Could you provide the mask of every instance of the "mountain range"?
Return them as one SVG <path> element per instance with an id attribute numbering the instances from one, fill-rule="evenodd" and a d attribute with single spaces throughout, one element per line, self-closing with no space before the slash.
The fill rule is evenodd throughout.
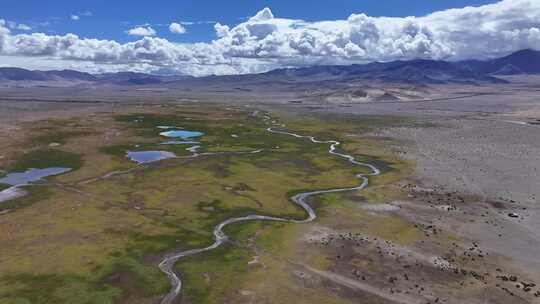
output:
<path id="1" fill-rule="evenodd" d="M 71 70 L 34 71 L 18 68 L 0 68 L 0 83 L 5 82 L 60 82 L 70 84 L 90 83 L 97 84 L 126 85 L 134 85 L 139 86 L 172 83 L 230 82 L 277 81 L 301 82 L 306 81 L 341 80 L 347 81 L 362 80 L 414 84 L 443 84 L 456 83 L 460 84 L 493 83 L 505 83 L 506 81 L 497 77 L 501 75 L 540 74 L 540 51 L 528 49 L 516 52 L 505 57 L 483 61 L 473 60 L 454 62 L 422 59 L 407 61 L 378 62 L 366 64 L 356 64 L 345 66 L 319 66 L 296 68 L 279 69 L 264 73 L 257 74 L 226 76 L 210 76 L 198 78 L 187 76 L 165 76 L 128 72 L 101 74 L 93 74 Z"/>
<path id="2" fill-rule="evenodd" d="M 70 82 L 89 82 L 107 84 L 130 85 L 142 85 L 153 84 L 177 80 L 184 78 L 186 76 L 163 76 L 140 73 L 128 72 L 124 72 L 100 74 L 93 74 L 72 70 L 52 70 L 48 71 L 30 70 L 19 68 L 6 67 L 4 68 L 0 68 L 0 82 L 4 81 L 28 81 L 51 82 L 57 81 Z"/>

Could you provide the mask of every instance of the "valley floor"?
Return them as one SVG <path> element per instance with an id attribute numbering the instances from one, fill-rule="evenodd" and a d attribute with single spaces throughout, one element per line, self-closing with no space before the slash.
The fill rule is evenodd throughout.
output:
<path id="1" fill-rule="evenodd" d="M 282 222 L 252 222 L 230 225 L 224 231 L 231 239 L 218 248 L 178 260 L 174 269 L 184 283 L 175 303 L 376 303 L 538 303 L 540 299 L 540 265 L 536 258 L 540 252 L 540 222 L 538 218 L 539 126 L 515 122 L 533 122 L 539 118 L 536 103 L 524 97 L 510 107 L 500 107 L 501 101 L 489 100 L 482 95 L 468 104 L 464 99 L 452 113 L 441 113 L 451 102 L 416 104 L 414 112 L 400 111 L 406 104 L 383 105 L 321 106 L 234 102 L 230 103 L 135 101 L 109 103 L 31 102 L 0 101 L 0 141 L 5 145 L 0 153 L 0 175 L 23 168 L 66 166 L 74 170 L 25 189 L 29 195 L 0 203 L 0 303 L 159 303 L 171 284 L 157 266 L 163 258 L 177 252 L 211 245 L 213 227 L 227 218 L 256 214 L 302 219 L 307 215 L 288 199 L 293 194 L 310 190 L 358 186 L 357 174 L 370 174 L 368 168 L 356 167 L 328 153 L 329 146 L 282 134 L 268 134 L 264 117 L 277 128 L 322 139 L 343 142 L 339 149 L 381 169 L 381 175 L 369 177 L 369 186 L 362 190 L 323 194 L 308 200 L 319 217 L 312 223 L 298 224 Z M 160 127 L 172 126 L 205 133 L 200 139 L 200 153 L 216 153 L 193 158 L 189 146 L 161 145 Z M 139 166 L 124 156 L 127 151 L 165 150 L 179 157 Z"/>

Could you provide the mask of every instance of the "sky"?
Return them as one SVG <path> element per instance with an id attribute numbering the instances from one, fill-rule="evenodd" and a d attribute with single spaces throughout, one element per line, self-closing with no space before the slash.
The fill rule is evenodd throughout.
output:
<path id="1" fill-rule="evenodd" d="M 323 0 L 297 1 L 285 0 L 263 1 L 258 0 L 218 1 L 158 0 L 154 1 L 98 0 L 75 1 L 59 0 L 2 0 L 0 4 L 0 66 L 13 66 L 34 69 L 74 69 L 96 73 L 127 70 L 154 73 L 169 73 L 194 75 L 255 73 L 283 67 L 295 67 L 322 64 L 346 64 L 422 58 L 452 60 L 492 58 L 525 48 L 540 48 L 540 0 L 439 0 L 435 1 L 417 0 Z"/>

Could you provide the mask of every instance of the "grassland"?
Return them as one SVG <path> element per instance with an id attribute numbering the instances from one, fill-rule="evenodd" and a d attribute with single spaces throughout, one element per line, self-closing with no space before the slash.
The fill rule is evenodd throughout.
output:
<path id="1" fill-rule="evenodd" d="M 358 185 L 354 175 L 367 169 L 351 167 L 346 161 L 327 154 L 328 146 L 297 139 L 291 136 L 268 133 L 262 120 L 241 109 L 199 105 L 153 109 L 137 109 L 138 113 L 116 115 L 108 113 L 97 114 L 86 119 L 50 120 L 34 123 L 31 134 L 24 133 L 11 144 L 9 157 L 0 164 L 7 170 L 20 170 L 31 167 L 68 166 L 75 171 L 51 179 L 55 184 L 30 190 L 30 195 L 1 205 L 3 209 L 15 209 L 0 217 L 0 303 L 152 303 L 169 289 L 168 281 L 156 266 L 163 254 L 177 250 L 201 247 L 212 243 L 212 228 L 224 219 L 253 213 L 301 219 L 306 214 L 288 200 L 290 194 L 303 189 L 323 189 Z M 300 260 L 326 270 L 334 266 L 324 250 L 306 247 L 300 240 L 311 227 L 280 223 L 245 223 L 226 228 L 233 241 L 216 250 L 181 260 L 177 266 L 184 279 L 184 290 L 181 301 L 188 303 L 217 303 L 227 300 L 239 303 L 254 298 L 271 303 L 287 303 L 296 296 L 298 303 L 354 303 L 351 299 L 305 285 L 290 271 L 290 262 Z M 396 218 L 373 219 L 358 207 L 358 201 L 375 203 L 404 195 L 393 185 L 408 174 L 410 165 L 389 153 L 383 148 L 386 143 L 363 135 L 378 125 L 408 123 L 387 118 L 368 119 L 360 117 L 337 120 L 332 117 L 305 117 L 276 113 L 285 128 L 327 139 L 338 139 L 344 143 L 342 148 L 364 160 L 375 163 L 383 169 L 384 174 L 371 180 L 373 187 L 379 189 L 341 195 L 326 195 L 312 202 L 322 218 L 313 225 L 339 226 L 405 243 L 417 240 L 420 235 L 410 223 Z M 228 152 L 194 158 L 173 159 L 138 167 L 124 156 L 127 150 L 167 150 L 182 156 L 190 155 L 183 145 L 161 145 L 158 126 L 176 126 L 206 133 L 200 139 L 202 152 Z M 102 177 L 112 171 L 125 172 L 108 178 Z M 234 153 L 258 150 L 264 149 L 258 154 Z"/>
<path id="2" fill-rule="evenodd" d="M 82 165 L 81 155 L 56 149 L 39 149 L 37 150 L 33 150 L 22 155 L 12 166 L 7 169 L 10 171 L 24 171 L 31 168 L 65 167 L 70 168 L 77 171 Z"/>

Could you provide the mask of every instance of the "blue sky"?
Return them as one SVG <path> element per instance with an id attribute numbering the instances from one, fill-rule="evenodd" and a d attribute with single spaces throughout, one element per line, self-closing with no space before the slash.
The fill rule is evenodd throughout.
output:
<path id="1" fill-rule="evenodd" d="M 264 7 L 270 7 L 275 15 L 282 18 L 303 19 L 308 21 L 346 19 L 351 13 L 364 13 L 371 16 L 420 16 L 443 9 L 464 7 L 468 5 L 475 6 L 497 2 L 492 0 L 350 0 L 317 0 L 303 1 L 285 0 L 263 1 L 259 0 L 223 1 L 200 0 L 196 1 L 180 0 L 135 1 L 121 0 L 87 0 L 83 1 L 63 0 L 2 0 L 0 6 L 0 18 L 29 25 L 35 30 L 51 34 L 73 33 L 88 38 L 112 39 L 123 42 L 137 40 L 124 32 L 134 26 L 148 23 L 158 32 L 159 36 L 175 41 L 186 42 L 208 41 L 216 38 L 212 22 L 234 25 L 253 15 Z M 202 24 L 185 25 L 187 32 L 183 35 L 174 35 L 168 32 L 168 24 L 172 22 L 198 22 Z M 71 15 L 76 15 L 80 17 L 78 21 L 71 20 Z M 86 16 L 89 12 L 93 16 Z"/>
<path id="2" fill-rule="evenodd" d="M 137 1 L 117 0 L 0 0 L 0 66 L 13 66 L 34 69 L 73 69 L 91 72 L 136 71 L 141 72 L 186 74 L 198 76 L 213 74 L 236 74 L 262 72 L 277 68 L 308 66 L 326 64 L 349 64 L 379 61 L 422 59 L 447 60 L 486 59 L 505 55 L 526 48 L 540 48 L 540 0 L 316 0 L 306 1 L 284 0 L 265 1 L 259 0 L 242 1 L 176 0 Z"/>

